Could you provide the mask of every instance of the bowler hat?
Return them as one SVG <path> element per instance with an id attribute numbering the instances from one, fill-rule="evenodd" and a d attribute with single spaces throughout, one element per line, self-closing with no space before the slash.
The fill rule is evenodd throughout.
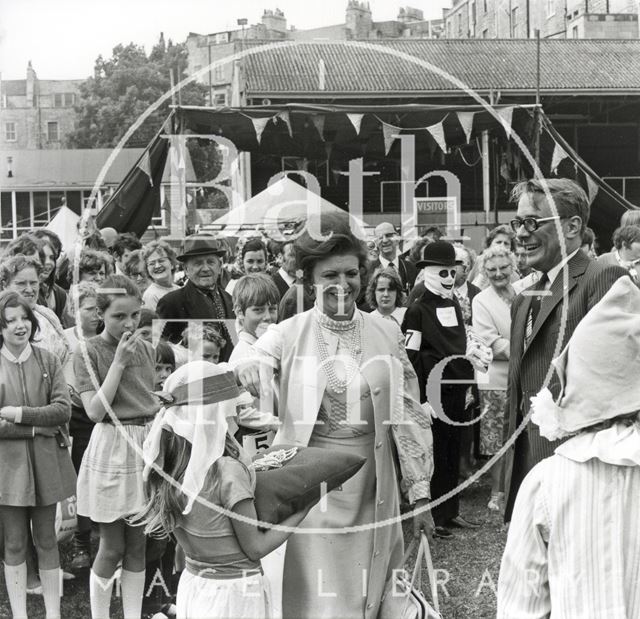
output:
<path id="1" fill-rule="evenodd" d="M 223 257 L 226 253 L 226 246 L 223 240 L 210 235 L 200 234 L 185 237 L 182 255 L 177 256 L 177 260 L 183 262 L 187 259 L 193 257 L 212 254 Z"/>
<path id="2" fill-rule="evenodd" d="M 421 259 L 416 264 L 417 269 L 421 269 L 427 266 L 455 266 L 456 262 L 456 258 L 454 246 L 450 243 L 446 241 L 438 240 L 425 245 L 422 249 Z"/>

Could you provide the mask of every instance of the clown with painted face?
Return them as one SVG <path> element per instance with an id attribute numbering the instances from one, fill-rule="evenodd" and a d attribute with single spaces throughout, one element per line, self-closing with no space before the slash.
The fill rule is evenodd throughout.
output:
<path id="1" fill-rule="evenodd" d="M 428 401 L 437 416 L 431 421 L 434 440 L 434 473 L 431 483 L 431 494 L 432 500 L 440 497 L 455 489 L 458 483 L 461 427 L 451 424 L 464 421 L 465 395 L 468 384 L 447 384 L 447 381 L 473 381 L 473 368 L 465 358 L 467 341 L 462 312 L 454 293 L 456 270 L 456 254 L 452 244 L 445 241 L 436 241 L 425 246 L 416 268 L 422 269 L 425 292 L 408 308 L 402 325 L 408 356 L 417 374 L 421 393 L 421 402 Z M 478 525 L 460 517 L 458 495 L 432 509 L 438 537 L 452 537 L 451 528 L 474 528 Z"/>

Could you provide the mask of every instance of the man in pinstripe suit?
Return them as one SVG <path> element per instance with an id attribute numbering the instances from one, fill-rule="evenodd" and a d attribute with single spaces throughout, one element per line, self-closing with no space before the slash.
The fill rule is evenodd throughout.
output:
<path id="1" fill-rule="evenodd" d="M 627 274 L 624 269 L 592 261 L 580 248 L 590 212 L 588 197 L 578 184 L 568 179 L 534 179 L 515 186 L 512 197 L 518 204 L 516 218 L 510 223 L 524 249 L 528 264 L 542 274 L 539 282 L 516 297 L 511 308 L 510 360 L 507 404 L 508 424 L 508 438 L 514 434 L 529 411 L 531 398 L 546 384 L 556 398 L 559 392 L 558 379 L 552 370 L 551 361 L 561 352 L 576 326 L 591 308 L 599 301 L 618 278 Z M 510 521 L 516 494 L 523 479 L 533 466 L 553 453 L 559 442 L 551 442 L 540 436 L 537 426 L 529 422 L 506 454 L 505 479 L 506 487 L 505 521 Z M 555 206 L 554 210 L 546 194 L 547 190 Z M 561 236 L 565 241 L 562 249 Z"/>

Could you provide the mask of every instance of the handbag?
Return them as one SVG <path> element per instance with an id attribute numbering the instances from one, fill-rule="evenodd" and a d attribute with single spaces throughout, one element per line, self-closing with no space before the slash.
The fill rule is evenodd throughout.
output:
<path id="1" fill-rule="evenodd" d="M 385 587 L 378 614 L 378 619 L 442 619 L 440 612 L 434 571 L 427 536 L 422 532 L 414 568 L 410 581 L 405 574 L 399 574 L 394 570 L 394 577 L 390 579 Z M 433 607 L 427 601 L 421 590 L 421 574 L 423 557 L 427 568 L 430 584 Z M 407 564 L 410 555 L 417 542 L 415 537 L 404 554 L 403 565 Z"/>

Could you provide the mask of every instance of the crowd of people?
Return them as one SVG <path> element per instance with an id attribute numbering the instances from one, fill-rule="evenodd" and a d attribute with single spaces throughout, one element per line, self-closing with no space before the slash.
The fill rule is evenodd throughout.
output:
<path id="1" fill-rule="evenodd" d="M 160 611 L 183 618 L 375 619 L 381 614 L 395 571 L 402 567 L 404 543 L 400 515 L 412 509 L 413 528 L 443 540 L 482 525 L 460 512 L 458 486 L 481 461 L 493 460 L 487 506 L 511 523 L 498 589 L 498 617 L 630 617 L 639 615 L 640 540 L 630 507 L 640 494 L 640 404 L 636 378 L 640 337 L 640 216 L 627 212 L 614 236 L 612 251 L 597 257 L 586 194 L 573 180 L 549 179 L 523 182 L 514 189 L 515 218 L 488 231 L 481 254 L 432 227 L 406 253 L 392 224 L 380 223 L 369 246 L 353 233 L 347 214 L 322 214 L 318 239 L 305 228 L 284 244 L 257 236 L 241 237 L 233 248 L 223 237 L 197 233 L 185 239 L 180 252 L 162 238 L 143 245 L 134 235 L 107 228 L 85 236 L 81 248 L 63 248 L 55 233 L 39 228 L 8 243 L 0 260 L 0 453 L 4 473 L 0 478 L 0 527 L 6 589 L 14 619 L 27 618 L 27 591 L 42 593 L 47 619 L 60 619 L 60 560 L 55 525 L 57 504 L 75 495 L 77 520 L 67 572 L 89 571 L 91 619 L 109 618 L 114 581 L 119 578 L 123 618 L 134 619 Z M 287 529 L 261 529 L 257 524 L 251 456 L 261 444 L 305 446 L 360 455 L 365 463 L 360 471 L 317 505 L 306 506 L 282 523 Z M 562 539 L 579 524 L 584 540 L 595 540 L 601 526 L 617 536 L 615 549 L 594 542 L 594 556 Z M 184 395 L 195 383 L 199 394 L 194 402 Z M 563 569 L 581 579 L 569 587 Z M 164 586 L 150 586 L 159 573 Z"/>

